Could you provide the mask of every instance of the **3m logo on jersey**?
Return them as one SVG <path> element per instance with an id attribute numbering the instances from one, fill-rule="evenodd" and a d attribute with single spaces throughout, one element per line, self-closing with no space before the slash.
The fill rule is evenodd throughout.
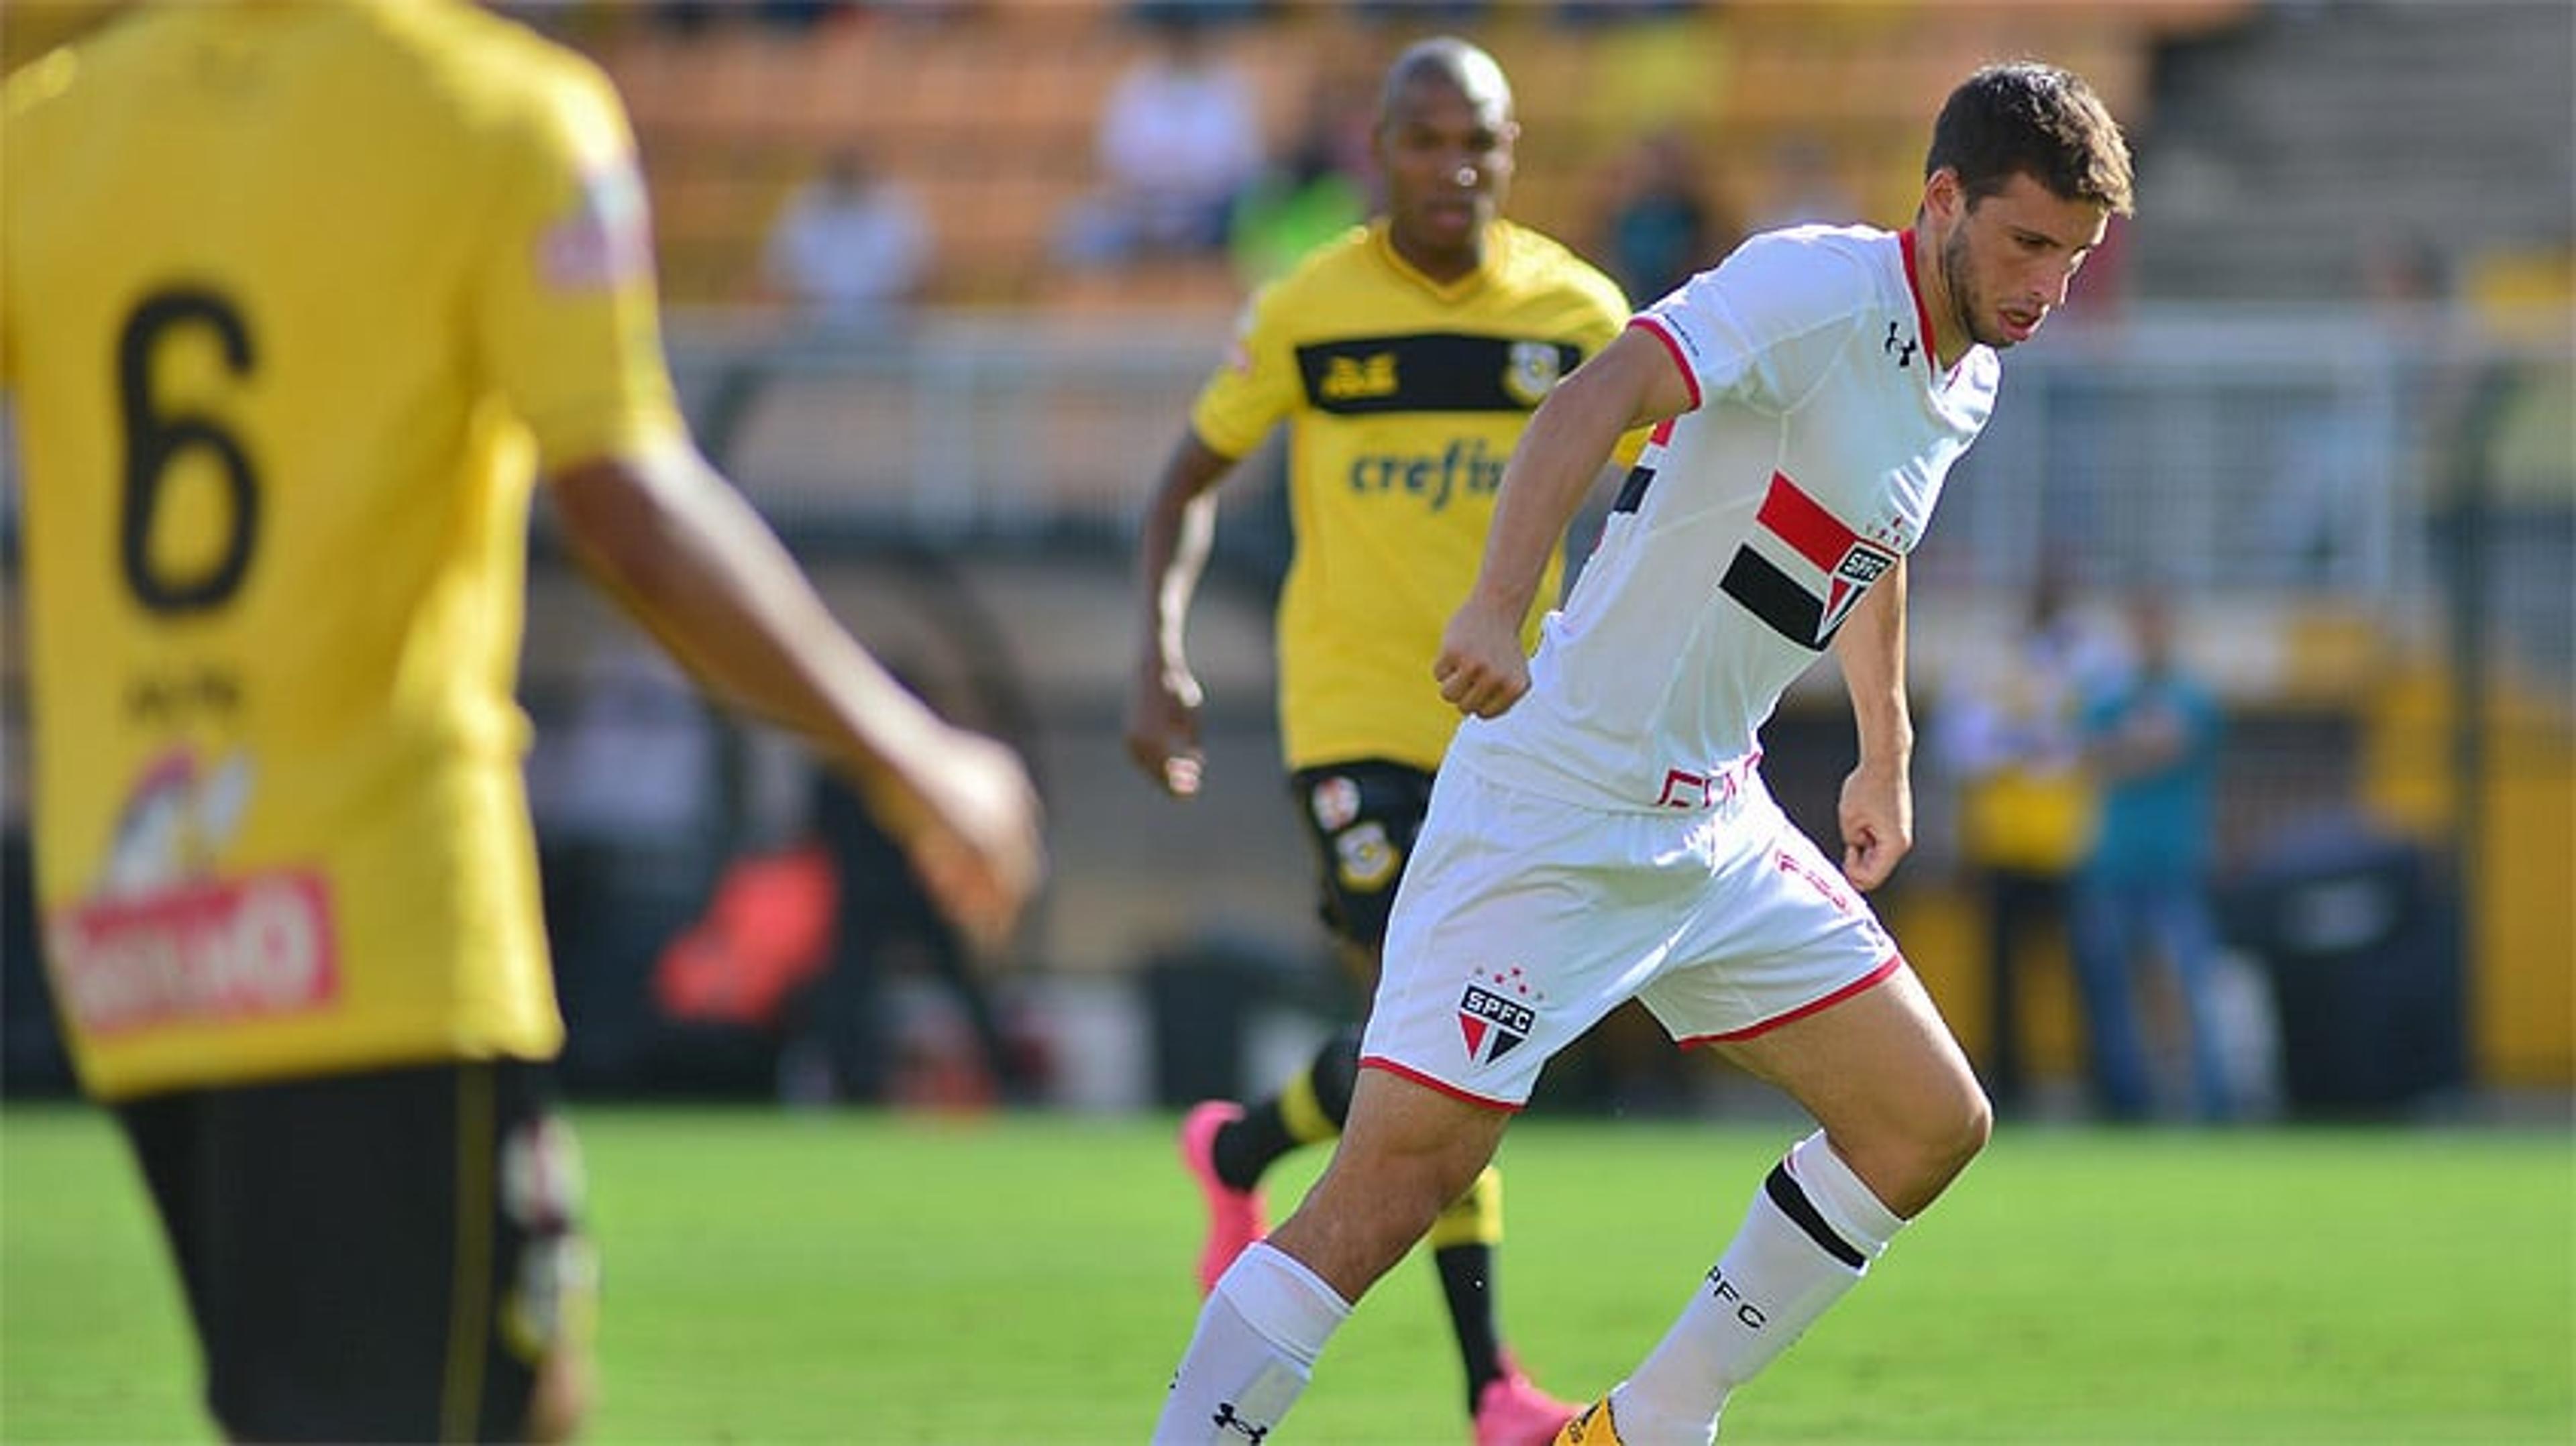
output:
<path id="1" fill-rule="evenodd" d="M 1898 563 L 1899 554 L 1884 544 L 1860 536 L 1784 475 L 1775 471 L 1757 514 L 1754 532 L 1731 560 L 1720 588 L 1782 636 L 1807 649 L 1822 651 L 1870 587 Z"/>
<path id="2" fill-rule="evenodd" d="M 1476 1065 L 1491 1064 L 1526 1041 L 1536 1026 L 1536 1004 L 1545 1002 L 1517 965 L 1507 971 L 1488 971 L 1466 987 L 1459 1002 L 1457 1016 L 1469 1062 Z"/>

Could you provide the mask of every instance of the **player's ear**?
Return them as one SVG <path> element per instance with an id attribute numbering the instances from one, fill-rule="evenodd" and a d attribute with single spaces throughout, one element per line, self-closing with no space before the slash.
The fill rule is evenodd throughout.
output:
<path id="1" fill-rule="evenodd" d="M 1927 220 L 1937 221 L 1945 226 L 1954 223 L 1966 206 L 1965 188 L 1955 167 L 1943 166 L 1935 170 L 1926 178 L 1923 202 L 1923 209 Z"/>

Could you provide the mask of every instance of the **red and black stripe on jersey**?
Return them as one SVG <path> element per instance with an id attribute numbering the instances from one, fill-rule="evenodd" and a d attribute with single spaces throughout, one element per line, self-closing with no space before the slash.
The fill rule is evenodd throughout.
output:
<path id="1" fill-rule="evenodd" d="M 1752 535 L 1735 553 L 1721 581 L 1721 590 L 1782 636 L 1806 649 L 1823 651 L 1870 586 L 1898 563 L 1897 552 L 1857 534 L 1784 474 L 1775 472 L 1758 510 Z"/>
<path id="2" fill-rule="evenodd" d="M 1636 512 L 1642 505 L 1646 492 L 1656 477 L 1662 448 L 1668 443 L 1674 431 L 1676 418 L 1666 418 L 1653 428 L 1639 460 L 1626 475 L 1611 509 L 1614 514 Z"/>

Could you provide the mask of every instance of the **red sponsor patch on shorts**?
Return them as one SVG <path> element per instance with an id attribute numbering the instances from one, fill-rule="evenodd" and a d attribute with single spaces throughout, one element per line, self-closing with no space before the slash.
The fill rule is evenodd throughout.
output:
<path id="1" fill-rule="evenodd" d="M 322 1007 L 338 995 L 339 975 L 328 885 L 314 873 L 282 872 L 229 881 L 181 885 L 147 897 L 93 902 L 56 913 L 47 925 L 55 987 L 67 1016 L 86 1032 L 104 1035 L 175 1022 L 237 1020 L 305 1012 Z"/>

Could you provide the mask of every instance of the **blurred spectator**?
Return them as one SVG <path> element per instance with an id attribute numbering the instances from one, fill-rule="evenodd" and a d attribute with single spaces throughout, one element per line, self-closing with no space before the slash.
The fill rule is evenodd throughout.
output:
<path id="1" fill-rule="evenodd" d="M 1599 253 L 1611 274 L 1640 306 L 1653 302 L 1730 251 L 1742 236 L 1730 218 L 1722 216 L 1702 186 L 1694 154 L 1682 133 L 1667 128 L 1642 138 L 1626 158 L 1620 192 L 1609 207 Z"/>
<path id="2" fill-rule="evenodd" d="M 901 183 L 877 173 L 860 153 L 845 150 L 830 158 L 822 172 L 791 196 L 773 228 L 764 252 L 764 280 L 773 292 L 801 306 L 817 321 L 843 326 L 892 320 L 916 299 L 929 271 L 932 236 L 921 204 Z"/>
<path id="3" fill-rule="evenodd" d="M 2192 1113 L 2206 1122 L 2226 1119 L 2235 1112 L 2219 1015 L 2217 930 L 2206 890 L 2213 834 L 2213 797 L 2222 720 L 2213 692 L 2186 669 L 2177 654 L 2172 613 L 2166 599 L 2141 589 L 2127 607 L 2135 664 L 2091 691 L 2080 713 L 2084 757 L 2100 788 L 2101 812 L 2097 843 L 2078 876 L 2073 899 L 2072 939 L 2098 1105 L 2113 1119 L 2139 1121 L 2155 1113 L 2156 1093 L 2133 971 L 2144 948 L 2154 948 L 2178 986 L 2188 1027 Z"/>
<path id="4" fill-rule="evenodd" d="M 1297 137 L 1284 158 L 1237 201 L 1231 225 L 1231 250 L 1238 272 L 1249 288 L 1274 280 L 1316 246 L 1365 221 L 1372 208 L 1372 162 L 1369 156 L 1374 100 L 1346 82 L 1318 84 Z"/>
<path id="5" fill-rule="evenodd" d="M 1756 231 L 1813 223 L 1839 224 L 1866 210 L 1852 194 L 1835 169 L 1835 150 L 1817 135 L 1792 131 L 1779 136 L 1768 152 L 1768 181 L 1763 190 L 1764 202 L 1753 223 Z"/>
<path id="6" fill-rule="evenodd" d="M 2049 930 L 2066 924 L 2069 882 L 2093 843 L 2094 799 L 2082 763 L 2079 710 L 2085 678 L 2099 675 L 2105 658 L 2100 644 L 2079 625 L 2062 574 L 2045 567 L 2033 588 L 2025 627 L 2007 650 L 1962 668 L 1938 716 L 1936 747 L 1959 790 L 1960 849 L 1985 908 L 1988 945 L 1989 1024 L 1986 1065 L 1988 1088 L 1999 1108 L 2023 1104 L 2025 1083 L 2019 1024 L 2019 983 L 2028 950 Z"/>
<path id="7" fill-rule="evenodd" d="M 1253 88 L 1241 71 L 1215 56 L 1203 25 L 1174 17 L 1153 26 L 1154 48 L 1115 83 L 1095 138 L 1101 187 L 1074 206 L 1059 240 L 1059 259 L 1071 266 L 1117 265 L 1147 255 L 1204 254 L 1223 249 L 1235 199 L 1260 177 L 1267 158 Z"/>

